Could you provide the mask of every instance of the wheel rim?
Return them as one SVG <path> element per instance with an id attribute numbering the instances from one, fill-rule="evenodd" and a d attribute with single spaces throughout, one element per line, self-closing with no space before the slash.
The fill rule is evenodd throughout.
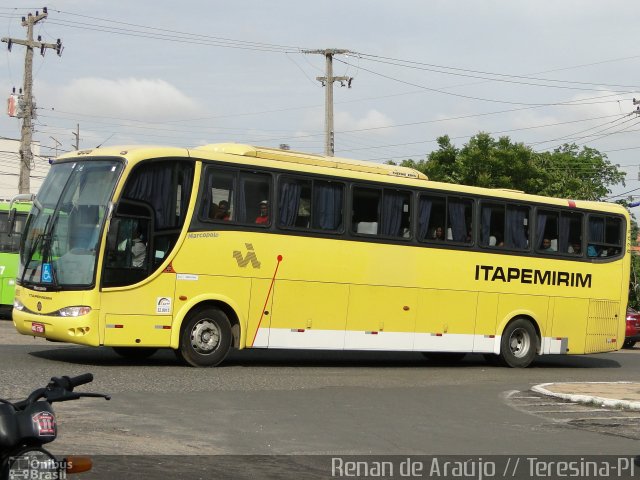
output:
<path id="1" fill-rule="evenodd" d="M 515 357 L 521 358 L 527 355 L 530 350 L 531 346 L 531 338 L 529 334 L 525 329 L 521 328 L 516 328 L 511 334 L 509 338 L 509 346 L 511 354 Z"/>
<path id="2" fill-rule="evenodd" d="M 219 344 L 221 335 L 219 328 L 215 323 L 207 319 L 203 319 L 194 325 L 190 335 L 191 345 L 196 352 L 200 354 L 210 354 L 216 349 Z"/>

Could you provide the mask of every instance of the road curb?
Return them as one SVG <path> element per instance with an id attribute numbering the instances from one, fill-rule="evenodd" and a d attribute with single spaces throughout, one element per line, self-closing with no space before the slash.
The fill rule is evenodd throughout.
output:
<path id="1" fill-rule="evenodd" d="M 604 407 L 621 408 L 635 410 L 640 410 L 640 402 L 634 401 L 615 399 L 591 395 L 554 392 L 546 387 L 558 384 L 556 383 L 544 383 L 532 387 L 531 390 L 541 394 L 577 403 L 590 404 L 597 404 Z M 594 385 L 613 384 L 620 385 L 631 384 L 634 382 L 622 381 L 616 382 L 562 382 L 563 385 Z"/>

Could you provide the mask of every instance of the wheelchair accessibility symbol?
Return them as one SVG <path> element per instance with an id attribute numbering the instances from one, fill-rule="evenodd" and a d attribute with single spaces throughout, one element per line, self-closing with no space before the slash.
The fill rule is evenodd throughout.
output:
<path id="1" fill-rule="evenodd" d="M 52 275 L 51 264 L 47 263 L 46 263 L 42 265 L 41 282 L 44 283 L 52 283 L 53 279 Z"/>

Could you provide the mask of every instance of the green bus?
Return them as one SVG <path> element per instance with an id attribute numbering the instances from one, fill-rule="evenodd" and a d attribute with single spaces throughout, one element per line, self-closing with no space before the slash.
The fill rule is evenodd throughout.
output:
<path id="1" fill-rule="evenodd" d="M 15 282 L 19 261 L 19 251 L 21 235 L 29 212 L 31 208 L 31 202 L 16 202 L 13 206 L 16 210 L 15 222 L 13 232 L 9 232 L 8 225 L 9 201 L 0 201 L 0 318 L 10 318 L 14 299 Z"/>

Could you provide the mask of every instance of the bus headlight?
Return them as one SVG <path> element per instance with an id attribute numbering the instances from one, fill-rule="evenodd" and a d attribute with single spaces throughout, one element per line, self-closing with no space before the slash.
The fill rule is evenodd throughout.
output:
<path id="1" fill-rule="evenodd" d="M 14 299 L 13 306 L 16 310 L 22 311 L 26 308 L 25 307 L 19 299 L 15 298 Z"/>
<path id="2" fill-rule="evenodd" d="M 70 307 L 65 307 L 61 309 L 57 312 L 59 316 L 64 317 L 77 317 L 85 315 L 91 313 L 91 307 L 87 306 L 72 306 Z"/>

